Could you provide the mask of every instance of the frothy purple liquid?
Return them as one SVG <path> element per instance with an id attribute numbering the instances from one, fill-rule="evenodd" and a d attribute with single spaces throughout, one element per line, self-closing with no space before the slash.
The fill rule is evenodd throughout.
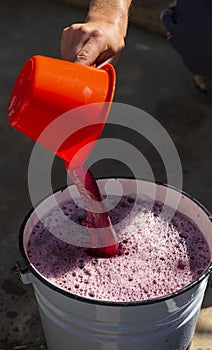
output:
<path id="1" fill-rule="evenodd" d="M 52 283 L 65 290 L 83 297 L 99 300 L 126 302 L 144 300 L 166 295 L 178 290 L 198 278 L 210 262 L 211 256 L 208 245 L 198 227 L 189 219 L 177 211 L 170 223 L 159 215 L 162 207 L 161 203 L 148 200 L 143 201 L 138 198 L 135 203 L 134 197 L 122 197 L 118 205 L 109 212 L 112 224 L 116 226 L 117 231 L 122 237 L 122 242 L 119 246 L 119 255 L 111 258 L 96 258 L 88 255 L 84 249 L 66 243 L 54 236 L 45 228 L 41 222 L 34 227 L 29 240 L 27 253 L 31 262 L 40 273 Z M 82 215 L 82 209 L 80 210 L 73 201 L 63 203 L 63 209 L 69 217 L 77 222 Z M 58 225 L 57 211 L 48 213 L 53 225 Z M 171 209 L 166 207 L 167 215 Z M 107 201 L 113 200 L 112 196 Z"/>

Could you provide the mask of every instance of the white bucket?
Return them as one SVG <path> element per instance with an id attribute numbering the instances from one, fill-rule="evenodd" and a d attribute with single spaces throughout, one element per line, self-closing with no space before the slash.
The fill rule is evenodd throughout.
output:
<path id="1" fill-rule="evenodd" d="M 197 280 L 176 292 L 164 297 L 160 297 L 147 301 L 125 303 L 121 302 L 102 302 L 76 296 L 63 290 L 50 283 L 38 273 L 31 264 L 27 256 L 27 246 L 32 229 L 38 220 L 34 210 L 25 219 L 20 232 L 20 250 L 28 269 L 22 270 L 21 276 L 24 283 L 32 283 L 38 304 L 47 344 L 49 350 L 161 350 L 182 350 L 188 347 L 194 332 L 197 319 L 201 306 L 208 280 L 209 274 L 212 269 L 212 262 Z M 212 226 L 211 217 L 207 210 L 187 195 L 167 186 L 144 181 L 137 180 L 137 194 L 154 195 L 155 199 L 163 202 L 166 197 L 166 203 L 173 207 L 179 199 L 178 210 L 193 220 L 201 230 L 209 246 L 212 256 Z M 124 193 L 135 193 L 135 180 L 125 179 L 115 179 L 119 184 L 118 189 L 122 185 Z M 52 194 L 36 208 L 42 216 L 48 213 L 55 200 Z M 72 186 L 67 189 L 59 191 L 54 194 L 58 203 L 70 198 Z M 105 184 L 107 180 L 97 180 L 102 193 L 104 193 Z"/>

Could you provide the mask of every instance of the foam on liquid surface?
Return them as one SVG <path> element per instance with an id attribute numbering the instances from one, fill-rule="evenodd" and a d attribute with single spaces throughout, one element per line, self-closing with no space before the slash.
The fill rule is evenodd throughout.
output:
<path id="1" fill-rule="evenodd" d="M 31 262 L 40 273 L 52 283 L 65 290 L 84 297 L 98 300 L 117 301 L 138 301 L 166 295 L 178 290 L 196 279 L 208 265 L 211 259 L 209 248 L 201 232 L 192 221 L 177 211 L 170 223 L 159 215 L 162 207 L 161 203 L 148 200 L 136 200 L 132 197 L 122 197 L 118 205 L 109 212 L 112 224 L 116 225 L 116 230 L 123 241 L 119 246 L 119 255 L 111 258 L 96 258 L 87 254 L 85 249 L 74 246 L 65 242 L 51 234 L 40 221 L 34 228 L 30 237 L 27 254 Z M 72 220 L 79 223 L 85 212 L 72 201 L 63 203 L 62 209 L 69 220 L 70 228 Z M 57 208 L 47 215 L 46 220 L 53 227 L 61 230 L 61 217 Z M 114 201 L 113 197 L 109 195 L 108 201 Z M 171 209 L 166 207 L 167 217 Z"/>

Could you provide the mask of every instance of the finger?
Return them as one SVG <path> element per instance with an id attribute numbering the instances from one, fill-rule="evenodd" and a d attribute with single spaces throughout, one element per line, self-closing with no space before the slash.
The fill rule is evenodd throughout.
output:
<path id="1" fill-rule="evenodd" d="M 106 50 L 105 52 L 101 53 L 99 57 L 97 58 L 96 62 L 98 67 L 100 68 L 104 65 L 109 63 L 114 65 L 115 66 L 117 65 L 119 61 L 123 51 L 123 49 L 121 49 L 116 53 L 115 53 L 111 50 Z"/>
<path id="2" fill-rule="evenodd" d="M 66 28 L 65 28 L 62 34 L 61 45 L 61 54 L 62 58 L 74 62 L 76 59 L 78 54 L 88 39 L 90 34 L 89 32 L 83 29 L 81 24 L 76 24 Z"/>
<path id="3" fill-rule="evenodd" d="M 106 49 L 106 46 L 104 42 L 103 38 L 101 38 L 91 37 L 85 44 L 79 52 L 78 51 L 77 57 L 75 61 L 77 63 L 85 65 L 89 65 L 94 64 L 100 54 Z"/>
<path id="4" fill-rule="evenodd" d="M 63 30 L 60 45 L 60 49 L 61 57 L 64 59 L 68 59 L 68 52 L 70 51 L 71 39 L 70 27 L 68 27 Z"/>
<path id="5" fill-rule="evenodd" d="M 176 24 L 174 20 L 174 13 L 171 9 L 167 9 L 162 11 L 160 16 L 163 23 L 166 27 L 168 31 L 172 34 L 174 34 L 176 31 Z"/>
<path id="6" fill-rule="evenodd" d="M 72 49 L 71 56 L 72 54 L 72 59 L 74 62 L 83 64 L 83 62 L 80 62 L 80 61 L 79 57 L 84 55 L 84 50 L 86 50 L 86 47 L 91 39 L 93 34 L 91 30 L 91 28 L 86 25 L 82 25 L 74 34 L 72 41 Z M 86 64 L 89 64 L 85 62 L 84 64 L 88 65 Z"/>

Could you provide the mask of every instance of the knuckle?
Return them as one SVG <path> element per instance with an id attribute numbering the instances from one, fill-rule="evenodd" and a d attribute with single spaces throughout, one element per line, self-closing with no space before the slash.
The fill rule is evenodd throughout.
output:
<path id="1" fill-rule="evenodd" d="M 90 29 L 85 25 L 86 26 L 82 26 L 80 29 L 81 33 L 83 36 L 87 36 L 90 32 Z"/>
<path id="2" fill-rule="evenodd" d="M 75 31 L 79 29 L 79 24 L 72 24 L 69 28 L 70 31 Z"/>
<path id="3" fill-rule="evenodd" d="M 68 27 L 64 28 L 63 32 L 66 32 L 73 33 L 78 31 L 80 27 L 80 24 L 73 24 Z"/>
<path id="4" fill-rule="evenodd" d="M 87 50 L 85 50 L 81 51 L 81 52 L 77 54 L 77 59 L 79 59 L 83 61 L 86 61 L 88 59 L 89 53 Z"/>
<path id="5" fill-rule="evenodd" d="M 96 38 L 101 38 L 103 35 L 103 31 L 99 29 L 94 29 L 92 33 L 93 37 Z"/>
<path id="6" fill-rule="evenodd" d="M 68 31 L 70 27 L 65 27 L 63 30 L 63 32 L 67 32 Z"/>
<path id="7" fill-rule="evenodd" d="M 88 25 L 85 25 L 80 28 L 82 34 L 87 35 L 89 35 L 93 37 L 94 38 L 98 38 L 103 37 L 103 31 L 97 28 L 94 28 L 94 29 Z"/>

